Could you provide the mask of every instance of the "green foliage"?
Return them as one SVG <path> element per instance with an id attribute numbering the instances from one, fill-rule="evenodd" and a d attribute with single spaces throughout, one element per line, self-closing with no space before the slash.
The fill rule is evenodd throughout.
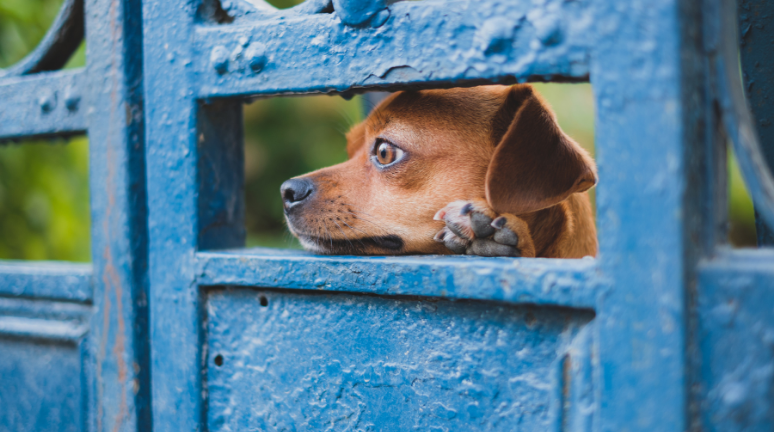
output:
<path id="1" fill-rule="evenodd" d="M 58 13 L 62 0 L 1 0 L 0 5 L 0 67 L 5 67 L 14 63 L 21 59 L 35 47 L 41 39 Z"/>
<path id="2" fill-rule="evenodd" d="M 0 257 L 14 259 L 50 259 L 84 261 L 90 261 L 90 223 L 88 188 L 88 146 L 85 137 L 71 139 L 68 143 L 25 142 L 21 145 L 11 145 L 0 148 Z"/>
<path id="3" fill-rule="evenodd" d="M 741 247 L 754 247 L 756 244 L 756 233 L 753 203 L 748 193 L 733 153 L 729 149 L 728 154 L 728 173 L 729 201 L 728 205 L 729 211 L 729 239 L 733 245 Z"/>
<path id="4" fill-rule="evenodd" d="M 19 144 L 0 144 L 0 259 L 47 259 L 81 261 L 90 261 L 90 218 L 88 188 L 88 144 L 85 136 L 67 140 L 35 141 L 26 140 Z M 1 0 L 0 5 L 0 67 L 6 67 L 20 60 L 39 43 L 59 10 L 62 0 Z M 82 45 L 66 67 L 76 67 L 84 64 L 85 51 Z"/>

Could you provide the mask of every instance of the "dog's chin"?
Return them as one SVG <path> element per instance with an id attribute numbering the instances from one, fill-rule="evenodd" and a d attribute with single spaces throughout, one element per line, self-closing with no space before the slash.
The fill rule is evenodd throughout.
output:
<path id="1" fill-rule="evenodd" d="M 401 254 L 404 248 L 404 242 L 398 235 L 392 235 L 369 237 L 350 239 L 340 239 L 324 238 L 299 234 L 295 234 L 298 239 L 305 250 L 318 254 L 337 255 L 392 255 Z"/>

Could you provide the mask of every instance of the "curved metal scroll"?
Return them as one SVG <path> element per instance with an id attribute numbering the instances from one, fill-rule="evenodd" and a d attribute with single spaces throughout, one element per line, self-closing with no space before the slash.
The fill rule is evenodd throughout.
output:
<path id="1" fill-rule="evenodd" d="M 744 179 L 757 210 L 768 226 L 774 227 L 774 179 L 761 149 L 753 117 L 746 100 L 740 72 L 738 59 L 739 45 L 738 40 L 736 0 L 721 0 L 721 7 L 719 13 L 721 36 L 719 43 L 719 52 L 715 59 L 719 102 L 726 131 L 730 139 Z"/>
<path id="2" fill-rule="evenodd" d="M 83 0 L 65 0 L 63 5 L 53 23 L 43 39 L 33 51 L 20 61 L 9 68 L 0 70 L 0 77 L 24 75 L 40 72 L 57 70 L 63 67 L 78 47 L 83 39 L 84 33 L 84 11 Z"/>

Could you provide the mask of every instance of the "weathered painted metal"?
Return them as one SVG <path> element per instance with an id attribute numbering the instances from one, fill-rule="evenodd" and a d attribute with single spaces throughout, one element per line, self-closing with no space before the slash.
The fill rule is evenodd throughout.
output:
<path id="1" fill-rule="evenodd" d="M 82 304 L 40 300 L 4 298 L 0 297 L 0 392 L 0 430 L 15 431 L 83 431 L 88 414 L 85 402 L 84 379 L 89 363 L 86 356 L 85 341 L 91 308 Z"/>
<path id="2" fill-rule="evenodd" d="M 506 83 L 530 80 L 587 81 L 589 72 L 589 56 L 595 39 L 593 3 L 588 1 L 565 2 L 552 0 L 538 8 L 527 1 L 491 1 L 484 7 L 478 2 L 454 0 L 448 1 L 401 2 L 390 6 L 387 20 L 380 26 L 354 27 L 342 24 L 339 14 L 320 14 L 304 17 L 293 13 L 274 13 L 261 20 L 232 25 L 201 25 L 193 28 L 194 46 L 191 53 L 168 51 L 165 58 L 170 62 L 192 63 L 195 76 L 194 92 L 202 98 L 238 95 L 347 92 L 388 87 L 393 90 L 405 87 L 447 87 L 465 83 L 469 85 L 495 81 Z M 265 65 L 257 72 L 249 68 L 247 54 L 256 43 L 265 46 Z M 293 43 L 288 41 L 308 41 L 308 43 Z"/>
<path id="3" fill-rule="evenodd" d="M 90 140 L 90 176 L 93 264 L 87 265 L 56 263 L 0 263 L 0 397 L 3 407 L 0 414 L 0 429 L 16 431 L 58 430 L 151 430 L 147 296 L 147 244 L 142 95 L 141 8 L 138 0 L 68 0 L 42 44 L 22 62 L 0 73 L 0 139 L 87 134 Z M 42 72 L 61 68 L 84 37 L 84 21 L 88 64 L 81 70 Z M 5 307 L 7 298 L 18 299 L 25 307 Z M 63 312 L 75 308 L 78 318 L 62 316 Z"/>
<path id="4" fill-rule="evenodd" d="M 763 253 L 744 251 L 727 252 L 701 263 L 699 281 L 702 288 L 697 306 L 699 321 L 698 342 L 701 355 L 701 370 L 703 393 L 703 422 L 706 431 L 735 431 L 746 430 L 761 431 L 774 429 L 774 413 L 771 409 L 771 383 L 774 378 L 774 324 L 771 318 L 774 307 L 774 267 L 771 263 L 774 258 L 774 251 L 768 250 Z"/>
<path id="5" fill-rule="evenodd" d="M 86 264 L 60 263 L 50 262 L 0 261 L 0 295 L 7 296 L 51 299 L 80 302 L 89 302 L 92 298 L 92 289 L 91 285 L 92 267 Z"/>
<path id="6" fill-rule="evenodd" d="M 586 308 L 595 308 L 599 288 L 604 286 L 593 260 L 557 260 L 540 259 L 530 260 L 490 259 L 462 256 L 424 256 L 375 258 L 355 257 L 316 257 L 305 253 L 258 248 L 241 251 L 219 251 L 198 253 L 196 266 L 197 284 L 207 286 L 234 286 L 279 287 L 291 289 L 367 293 L 379 295 L 405 295 L 435 297 L 454 299 L 481 299 L 520 303 Z"/>
<path id="7" fill-rule="evenodd" d="M 87 121 L 81 101 L 83 97 L 85 76 L 84 71 L 61 71 L 18 77 L 13 77 L 0 80 L 0 141 L 27 137 L 44 136 L 65 136 L 84 133 L 87 129 Z"/>
<path id="8" fill-rule="evenodd" d="M 0 136 L 2 140 L 87 133 L 90 139 L 93 264 L 0 262 L 0 430 L 388 430 L 697 431 L 771 430 L 773 407 L 770 292 L 774 259 L 771 250 L 729 251 L 726 242 L 725 126 L 733 137 L 742 121 L 730 119 L 728 82 L 722 80 L 722 2 L 575 0 L 390 1 L 310 0 L 287 10 L 241 0 L 86 0 L 87 67 L 79 71 L 45 71 L 59 66 L 34 59 L 60 57 L 46 41 L 27 61 L 0 74 Z M 263 249 L 245 249 L 242 103 L 250 98 L 292 94 L 334 93 L 347 97 L 360 92 L 532 81 L 592 81 L 597 112 L 596 153 L 601 181 L 596 192 L 600 253 L 596 259 L 557 260 L 456 257 L 339 257 Z M 741 15 L 753 28 L 742 39 L 754 51 L 741 57 L 753 87 L 768 89 L 771 72 L 754 58 L 766 55 L 761 14 Z M 55 27 L 78 21 L 65 9 L 49 35 L 69 34 L 64 47 L 76 46 L 77 32 Z M 768 136 L 763 93 L 750 96 L 762 138 Z M 743 11 L 762 7 L 744 0 Z"/>
<path id="9" fill-rule="evenodd" d="M 254 430 L 475 430 L 498 431 L 529 430 L 560 430 L 578 420 L 572 416 L 584 414 L 582 410 L 570 412 L 569 407 L 575 407 L 581 393 L 569 392 L 577 375 L 590 374 L 590 330 L 587 326 L 594 316 L 590 311 L 510 305 L 500 303 L 408 298 L 390 298 L 329 293 L 217 289 L 207 292 L 206 332 L 208 400 L 207 426 L 210 431 Z"/>

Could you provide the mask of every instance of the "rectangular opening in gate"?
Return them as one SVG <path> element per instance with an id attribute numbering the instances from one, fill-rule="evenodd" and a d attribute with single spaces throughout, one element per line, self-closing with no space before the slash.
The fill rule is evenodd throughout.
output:
<path id="1" fill-rule="evenodd" d="M 458 200 L 483 199 L 491 151 L 506 135 L 517 114 L 519 94 L 510 99 L 504 97 L 507 87 L 495 86 L 498 90 L 489 92 L 482 88 L 443 90 L 431 97 L 415 92 L 403 94 L 386 108 L 366 114 L 380 98 L 374 94 L 359 95 L 348 101 L 339 97 L 323 96 L 257 100 L 244 109 L 246 221 L 247 246 L 301 248 L 300 237 L 304 247 L 320 252 L 340 254 L 380 254 L 377 249 L 408 251 L 412 253 L 441 253 L 445 243 L 432 240 L 440 229 L 432 217 L 443 208 L 461 210 L 450 204 Z M 538 105 L 554 111 L 559 127 L 593 157 L 594 109 L 591 88 L 589 84 L 533 84 L 534 89 L 546 103 Z M 507 153 L 493 178 L 493 186 L 509 188 L 538 176 L 538 183 L 556 181 L 549 167 L 552 157 L 514 169 L 507 165 Z M 540 131 L 530 129 L 533 122 L 521 121 L 511 139 L 516 140 L 528 135 L 550 138 L 551 130 L 545 124 Z M 510 178 L 528 170 L 534 172 L 530 179 Z M 591 199 L 590 222 L 593 228 L 593 187 L 589 194 Z M 325 170 L 298 180 L 287 180 L 321 169 Z M 488 213 L 489 206 L 474 207 L 474 213 Z M 364 151 L 362 158 L 348 158 Z M 284 209 L 291 220 L 286 223 Z"/>
<path id="2" fill-rule="evenodd" d="M 206 353 L 207 422 L 209 431 L 250 430 L 409 430 L 435 431 L 586 430 L 594 414 L 594 387 L 591 362 L 593 312 L 582 309 L 510 305 L 496 302 L 439 300 L 417 297 L 388 297 L 296 291 L 215 288 L 206 293 Z"/>
<path id="3" fill-rule="evenodd" d="M 90 261 L 90 227 L 88 157 L 88 140 L 84 135 L 72 138 L 53 140 L 29 140 L 18 143 L 0 143 L 0 259 L 37 260 Z"/>

